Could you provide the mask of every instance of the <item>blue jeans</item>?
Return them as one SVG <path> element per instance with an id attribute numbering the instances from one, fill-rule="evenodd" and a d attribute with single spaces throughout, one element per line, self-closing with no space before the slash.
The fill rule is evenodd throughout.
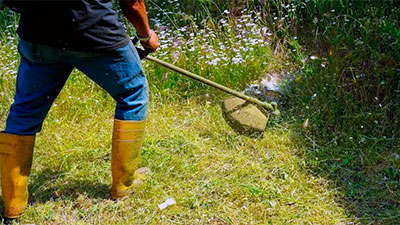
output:
<path id="1" fill-rule="evenodd" d="M 43 122 L 51 106 L 61 90 L 70 74 L 75 67 L 84 73 L 110 94 L 116 102 L 115 118 L 121 120 L 132 120 L 141 121 L 145 119 L 147 115 L 148 101 L 148 87 L 147 82 L 138 53 L 132 43 L 124 47 L 115 50 L 87 52 L 78 52 L 65 50 L 48 46 L 35 44 L 22 40 L 21 39 L 18 46 L 21 57 L 18 73 L 16 87 L 16 93 L 7 120 L 5 132 L 10 134 L 25 135 L 31 135 L 35 134 L 41 130 Z"/>

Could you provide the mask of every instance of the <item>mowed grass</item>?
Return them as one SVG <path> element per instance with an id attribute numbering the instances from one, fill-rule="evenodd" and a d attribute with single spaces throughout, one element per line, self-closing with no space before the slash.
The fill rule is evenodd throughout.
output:
<path id="1" fill-rule="evenodd" d="M 262 139 L 253 139 L 237 135 L 226 125 L 221 115 L 219 106 L 212 103 L 193 100 L 174 102 L 166 102 L 156 98 L 152 99 L 146 138 L 142 152 L 141 166 L 150 167 L 153 173 L 143 190 L 118 202 L 111 201 L 109 193 L 111 181 L 110 158 L 113 106 L 112 100 L 101 90 L 79 74 L 72 77 L 52 109 L 46 122 L 42 133 L 38 135 L 30 184 L 31 204 L 21 219 L 21 224 L 31 223 L 74 224 L 237 224 L 296 223 L 333 224 L 349 220 L 341 207 L 335 203 L 335 190 L 330 188 L 327 180 L 310 175 L 303 166 L 306 162 L 300 157 L 303 151 L 301 146 L 292 142 L 290 128 L 285 126 L 271 127 Z M 177 204 L 161 211 L 157 206 L 169 197 L 175 198 Z M 74 85 L 74 80 L 82 83 L 82 85 Z M 6 116 L 2 113 L 2 123 Z"/>
<path id="2" fill-rule="evenodd" d="M 356 221 L 352 215 L 347 213 L 336 201 L 337 192 L 333 184 L 325 178 L 315 176 L 307 169 L 304 155 L 306 150 L 301 141 L 293 141 L 297 135 L 292 129 L 290 120 L 277 124 L 270 123 L 270 127 L 262 139 L 253 139 L 238 135 L 223 121 L 219 106 L 219 97 L 208 97 L 204 95 L 189 97 L 183 97 L 171 90 L 163 91 L 151 85 L 151 105 L 148 120 L 147 133 L 142 151 L 142 159 L 139 165 L 149 167 L 153 172 L 144 188 L 131 196 L 118 201 L 110 201 L 111 173 L 111 142 L 114 102 L 103 90 L 79 72 L 74 71 L 52 108 L 45 122 L 42 133 L 38 134 L 29 186 L 30 194 L 30 205 L 19 221 L 20 224 L 221 224 L 326 224 L 349 223 Z M 3 44 L 1 48 L 3 60 L 1 65 L 0 128 L 4 128 L 9 105 L 12 101 L 15 73 L 18 62 L 14 43 Z M 171 197 L 178 203 L 163 210 L 158 210 L 158 205 Z M 146 66 L 150 84 L 156 77 L 150 74 L 160 72 L 158 67 Z M 216 91 L 209 89 L 209 96 L 218 96 Z"/>

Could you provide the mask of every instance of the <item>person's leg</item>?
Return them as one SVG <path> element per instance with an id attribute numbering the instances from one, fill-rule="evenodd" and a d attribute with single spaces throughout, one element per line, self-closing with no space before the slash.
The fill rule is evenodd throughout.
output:
<path id="1" fill-rule="evenodd" d="M 150 170 L 146 168 L 137 169 L 140 156 L 140 151 L 143 140 L 148 101 L 148 87 L 145 75 L 142 68 L 141 62 L 133 45 L 131 44 L 117 50 L 104 53 L 71 53 L 69 62 L 82 71 L 103 88 L 116 100 L 117 104 L 115 112 L 115 116 L 112 145 L 112 172 L 113 182 L 111 194 L 113 199 L 117 199 L 127 195 L 141 186 Z"/>
<path id="2" fill-rule="evenodd" d="M 7 119 L 5 133 L 20 135 L 33 135 L 37 133 L 41 130 L 43 122 L 52 104 L 58 95 L 74 67 L 62 61 L 59 49 L 41 45 L 37 45 L 21 40 L 19 44 L 19 51 L 21 56 L 21 60 L 18 72 L 16 86 L 16 92 L 14 97 L 14 101 L 12 105 Z"/>
<path id="3" fill-rule="evenodd" d="M 7 120 L 5 132 L 0 132 L 0 156 L 2 196 L 4 204 L 4 217 L 12 219 L 20 216 L 23 212 L 27 205 L 28 197 L 27 183 L 31 168 L 34 144 L 35 140 L 35 134 L 40 131 L 44 119 L 52 103 L 60 91 L 73 67 L 64 63 L 57 62 L 57 50 L 36 45 L 21 40 L 19 44 L 19 48 L 21 60 L 17 77 L 16 92 L 12 106 Z"/>
<path id="4" fill-rule="evenodd" d="M 122 120 L 142 121 L 146 119 L 148 104 L 148 86 L 141 62 L 134 47 L 131 43 L 126 46 L 113 51 L 93 52 L 70 52 L 67 58 L 69 63 L 81 71 L 98 84 L 111 95 L 116 102 L 115 119 Z"/>

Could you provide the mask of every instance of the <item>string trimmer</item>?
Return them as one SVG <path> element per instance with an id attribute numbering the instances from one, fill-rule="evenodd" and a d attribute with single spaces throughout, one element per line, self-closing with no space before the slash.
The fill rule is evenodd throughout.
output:
<path id="1" fill-rule="evenodd" d="M 228 124 L 237 132 L 240 134 L 255 136 L 253 135 L 261 135 L 265 131 L 269 115 L 271 113 L 276 116 L 280 116 L 280 112 L 275 102 L 270 103 L 261 101 L 256 98 L 248 96 L 198 75 L 176 66 L 156 58 L 148 55 L 151 51 L 147 50 L 137 49 L 138 52 L 141 59 L 145 59 L 156 63 L 162 66 L 185 76 L 222 91 L 237 97 L 231 97 L 224 100 L 222 104 L 222 109 L 223 115 Z M 134 45 L 137 41 L 133 39 Z"/>

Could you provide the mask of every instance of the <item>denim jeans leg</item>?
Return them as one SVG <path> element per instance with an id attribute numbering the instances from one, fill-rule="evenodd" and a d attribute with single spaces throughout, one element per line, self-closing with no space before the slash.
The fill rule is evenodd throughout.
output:
<path id="1" fill-rule="evenodd" d="M 19 44 L 19 50 L 21 57 L 17 78 L 16 89 L 16 93 L 14 97 L 14 101 L 10 109 L 9 115 L 7 119 L 5 132 L 10 134 L 25 135 L 33 135 L 40 131 L 44 120 L 53 102 L 61 90 L 73 68 L 72 66 L 64 63 L 57 63 L 54 61 L 57 55 L 47 55 L 45 58 L 40 54 L 45 46 L 40 46 L 21 40 Z M 50 58 L 53 61 L 50 63 L 46 62 L 46 57 Z"/>
<path id="2" fill-rule="evenodd" d="M 142 66 L 141 62 L 137 54 L 136 50 L 132 44 L 128 44 L 127 46 L 111 51 L 95 52 L 72 52 L 68 53 L 67 59 L 69 63 L 84 73 L 109 93 L 117 102 L 115 113 L 115 118 L 121 120 L 130 120 L 141 121 L 146 119 L 148 104 L 148 87 L 146 78 Z"/>

